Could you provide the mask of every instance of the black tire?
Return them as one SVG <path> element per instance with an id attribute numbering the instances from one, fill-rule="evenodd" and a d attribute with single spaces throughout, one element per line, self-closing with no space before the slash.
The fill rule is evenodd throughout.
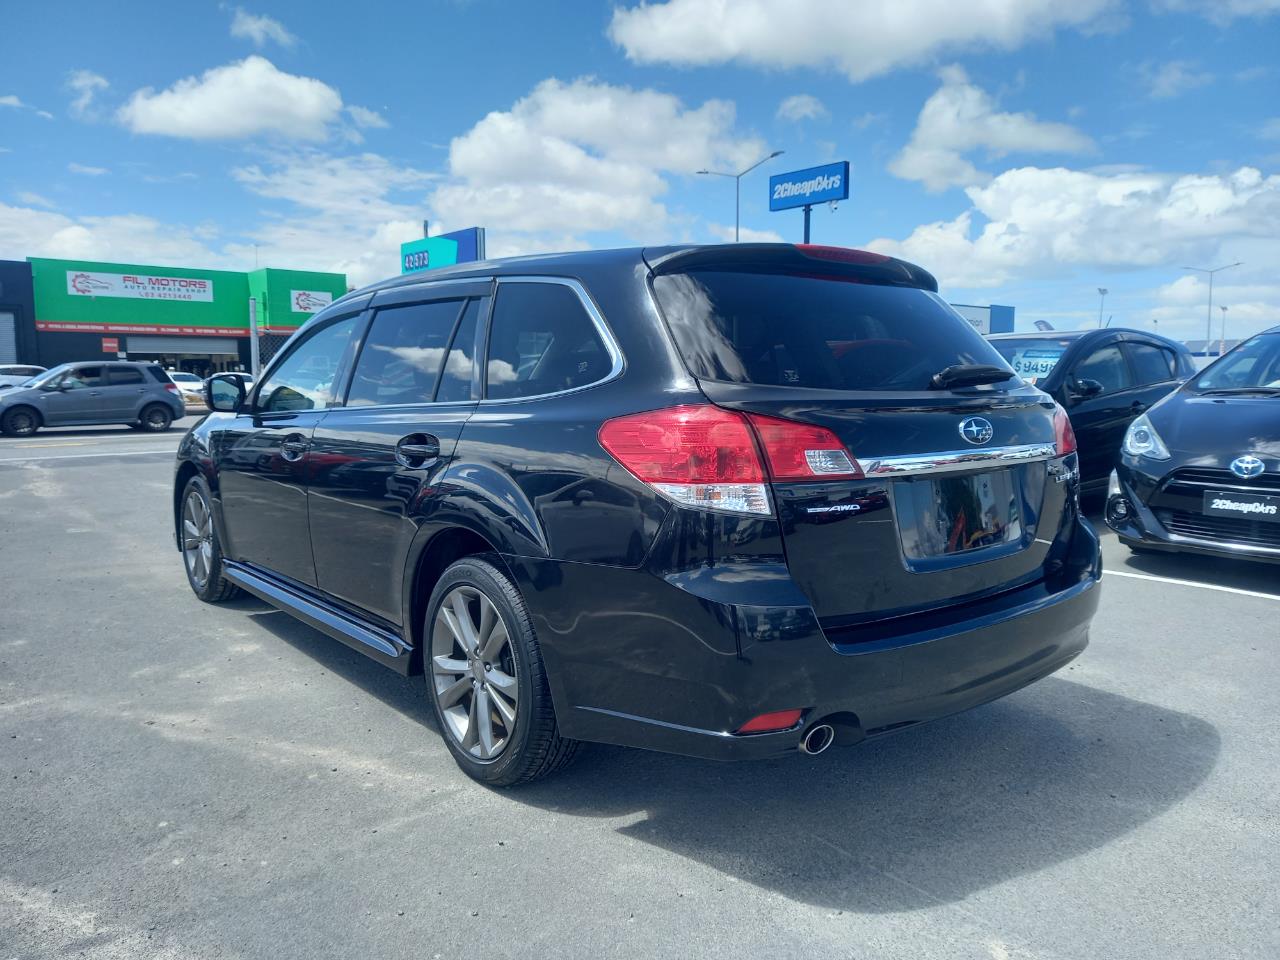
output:
<path id="1" fill-rule="evenodd" d="M 544 667 L 529 612 L 518 589 L 496 564 L 497 557 L 471 556 L 453 563 L 439 579 L 428 603 L 422 637 L 426 693 L 432 705 L 443 740 L 462 771 L 479 782 L 493 786 L 506 787 L 543 778 L 567 766 L 576 756 L 581 743 L 560 736 Z M 466 748 L 445 715 L 438 686 L 436 664 L 433 654 L 433 638 L 440 609 L 446 599 L 454 597 L 458 588 L 484 595 L 499 615 L 507 637 L 503 644 L 504 669 L 514 669 L 516 694 L 514 730 L 505 738 L 505 744 L 494 758 L 483 761 Z M 457 671 L 441 674 L 440 684 L 447 684 Z M 492 723 L 502 726 L 503 720 L 497 711 L 491 713 Z"/>
<path id="2" fill-rule="evenodd" d="M 159 403 L 153 403 L 144 408 L 141 412 L 139 422 L 140 428 L 148 432 L 163 432 L 168 430 L 174 418 L 172 412 L 166 405 Z"/>
<path id="3" fill-rule="evenodd" d="M 41 425 L 41 419 L 38 411 L 33 408 L 25 406 L 20 406 L 8 410 L 0 423 L 0 431 L 9 436 L 30 436 L 37 432 Z"/>
<path id="4" fill-rule="evenodd" d="M 179 534 L 183 539 L 183 564 L 190 586 L 197 597 L 205 602 L 218 603 L 235 597 L 242 591 L 223 576 L 222 557 L 216 525 L 213 521 L 209 488 L 202 477 L 193 475 L 184 488 L 177 519 Z M 207 534 L 201 523 L 201 516 L 190 517 L 187 504 L 194 495 L 203 503 L 204 515 L 208 519 Z M 193 538 L 201 543 L 194 549 L 202 551 L 203 555 L 200 562 L 195 561 L 187 545 Z M 194 521 L 196 537 L 188 536 L 192 532 L 188 524 Z M 204 576 L 202 581 L 199 575 L 203 570 Z"/>

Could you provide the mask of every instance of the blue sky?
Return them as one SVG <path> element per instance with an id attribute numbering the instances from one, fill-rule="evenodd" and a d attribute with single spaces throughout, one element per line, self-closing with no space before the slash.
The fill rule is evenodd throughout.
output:
<path id="1" fill-rule="evenodd" d="M 423 217 L 442 229 L 484 225 L 492 254 L 628 244 L 732 239 L 733 183 L 694 172 L 744 166 L 773 149 L 787 152 L 743 180 L 743 238 L 800 240 L 800 213 L 768 213 L 767 174 L 842 158 L 852 162 L 852 197 L 836 211 L 814 210 L 814 240 L 902 254 L 936 272 L 953 301 L 1013 303 L 1023 327 L 1043 318 L 1063 329 L 1096 323 L 1101 286 L 1112 323 L 1203 337 L 1207 290 L 1202 278 L 1179 268 L 1245 262 L 1217 276 L 1215 303 L 1227 306 L 1228 334 L 1236 337 L 1280 320 L 1280 0 L 894 0 L 668 0 L 650 3 L 440 1 L 360 6 L 358 15 L 330 13 L 315 3 L 27 5 L 21 10 L 22 38 L 0 67 L 0 257 L 61 256 L 234 268 L 262 265 L 343 270 L 359 284 L 396 272 L 398 243 L 419 236 Z"/>

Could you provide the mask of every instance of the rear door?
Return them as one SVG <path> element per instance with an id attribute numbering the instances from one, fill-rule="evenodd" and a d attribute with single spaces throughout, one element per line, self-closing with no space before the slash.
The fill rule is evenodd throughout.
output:
<path id="1" fill-rule="evenodd" d="M 1127 335 L 1122 345 L 1132 370 L 1135 386 L 1135 403 L 1130 405 L 1136 415 L 1151 407 L 1179 385 L 1181 381 L 1176 354 L 1172 349 L 1148 340 L 1136 338 L 1132 335 Z"/>
<path id="2" fill-rule="evenodd" d="M 654 277 L 654 290 L 679 348 L 707 397 L 721 407 L 824 426 L 839 438 L 866 474 L 859 479 L 773 484 L 789 569 L 826 625 L 891 617 L 995 592 L 1040 579 L 1067 505 L 1069 488 L 1054 469 L 1053 401 L 1015 377 L 998 384 L 959 389 L 931 389 L 932 375 L 955 364 L 988 364 L 1009 369 L 992 347 L 932 291 L 862 278 L 858 272 L 815 264 L 767 268 L 699 269 Z"/>
<path id="3" fill-rule="evenodd" d="M 444 285 L 437 294 L 395 289 L 374 299 L 372 319 L 346 388 L 344 402 L 330 411 L 315 428 L 310 451 L 309 522 L 319 588 L 392 624 L 400 625 L 402 575 L 418 526 L 430 512 L 432 496 L 451 459 L 464 424 L 475 409 L 478 398 L 475 367 L 476 341 L 490 298 L 490 281 Z"/>
<path id="4" fill-rule="evenodd" d="M 1096 485 L 1104 484 L 1118 459 L 1120 446 L 1129 424 L 1145 407 L 1118 339 L 1096 345 L 1075 359 L 1066 376 L 1064 389 L 1067 407 L 1079 444 L 1079 458 L 1082 483 Z M 1086 379 L 1102 385 L 1102 391 L 1094 396 L 1082 396 L 1077 386 Z"/>
<path id="5" fill-rule="evenodd" d="M 123 364 L 109 364 L 107 368 L 108 372 L 108 383 L 103 392 L 103 409 L 112 419 L 129 420 L 136 418 L 140 410 L 147 387 L 143 369 L 138 366 Z"/>

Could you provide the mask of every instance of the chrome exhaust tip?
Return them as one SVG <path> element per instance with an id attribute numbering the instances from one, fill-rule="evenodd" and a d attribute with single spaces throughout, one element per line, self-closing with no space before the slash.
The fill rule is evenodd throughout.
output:
<path id="1" fill-rule="evenodd" d="M 821 723 L 815 725 L 806 732 L 800 741 L 799 748 L 802 753 L 812 756 L 820 755 L 833 744 L 835 739 L 835 729 L 829 724 Z"/>

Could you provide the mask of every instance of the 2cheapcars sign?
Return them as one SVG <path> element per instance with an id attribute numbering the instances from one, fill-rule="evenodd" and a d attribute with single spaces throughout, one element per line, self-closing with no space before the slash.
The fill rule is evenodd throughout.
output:
<path id="1" fill-rule="evenodd" d="M 795 171 L 772 176 L 769 181 L 769 194 L 770 210 L 775 211 L 847 199 L 849 195 L 849 162 L 843 161 Z"/>
<path id="2" fill-rule="evenodd" d="M 66 271 L 67 293 L 74 296 L 213 302 L 213 282 L 207 279 L 199 278 L 75 271 Z"/>

